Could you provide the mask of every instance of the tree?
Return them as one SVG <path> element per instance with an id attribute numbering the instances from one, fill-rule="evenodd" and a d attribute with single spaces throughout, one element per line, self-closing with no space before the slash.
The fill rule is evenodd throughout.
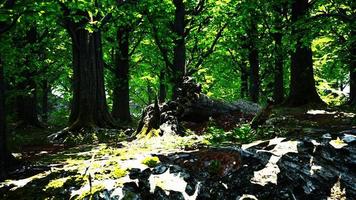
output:
<path id="1" fill-rule="evenodd" d="M 172 68 L 173 74 L 172 73 L 173 82 L 173 99 L 177 98 L 178 93 L 178 89 L 182 83 L 183 82 L 183 78 L 185 74 L 186 53 L 185 40 L 185 26 L 186 28 L 185 13 L 186 13 L 185 6 L 183 0 L 173 0 L 173 1 L 175 8 L 175 15 L 173 27 L 173 31 L 176 35 L 177 38 L 174 41 L 175 47 L 174 45 L 173 64 L 173 70 Z"/>
<path id="2" fill-rule="evenodd" d="M 14 158 L 10 152 L 9 151 L 7 145 L 6 121 L 5 104 L 5 90 L 4 71 L 4 67 L 2 63 L 1 57 L 1 53 L 0 56 L 0 180 L 1 180 L 6 176 L 8 167 L 12 164 L 13 164 Z M 15 24 L 17 20 L 18 16 L 11 15 L 10 22 L 8 21 L 0 21 L 0 38 L 1 38 L 3 34 L 10 30 Z M 15 0 L 9 0 L 5 2 L 4 3 L 2 8 L 1 9 L 9 10 L 13 8 L 15 4 Z"/>
<path id="3" fill-rule="evenodd" d="M 292 2 L 292 8 L 291 19 L 293 24 L 292 33 L 292 37 L 295 38 L 295 50 L 292 54 L 291 59 L 291 75 L 290 92 L 289 96 L 287 100 L 287 104 L 291 106 L 299 106 L 308 104 L 313 103 L 318 104 L 322 104 L 322 101 L 319 96 L 316 90 L 313 69 L 313 63 L 312 56 L 311 43 L 305 37 L 305 33 L 306 31 L 302 24 L 300 24 L 304 18 L 308 17 L 308 11 L 309 7 L 308 0 L 296 0 Z"/>
<path id="4" fill-rule="evenodd" d="M 90 27 L 97 22 L 99 16 L 93 16 L 92 12 L 85 11 L 74 7 L 72 11 L 63 2 L 61 5 L 64 18 L 64 25 L 72 39 L 73 67 L 73 98 L 71 108 L 71 112 L 69 120 L 69 130 L 77 130 L 82 128 L 103 127 L 113 127 L 114 125 L 107 106 L 105 93 L 103 69 L 104 67 L 101 36 L 101 32 L 99 27 Z M 80 18 L 79 22 L 70 16 L 73 11 L 75 13 L 74 17 Z M 94 7 L 98 7 L 97 1 Z"/>
<path id="5" fill-rule="evenodd" d="M 250 89 L 249 91 L 250 95 L 250 99 L 254 102 L 258 102 L 259 98 L 260 85 L 259 70 L 260 65 L 259 62 L 259 53 L 258 48 L 255 41 L 258 37 L 257 26 L 254 15 L 251 15 L 250 24 L 248 30 L 248 50 L 249 48 L 248 54 L 248 58 L 250 66 Z"/>
<path id="6" fill-rule="evenodd" d="M 275 30 L 272 34 L 274 41 L 275 45 L 274 54 L 275 54 L 274 59 L 274 63 L 275 67 L 274 72 L 274 83 L 273 98 L 275 103 L 278 104 L 282 103 L 284 99 L 284 61 L 283 46 L 282 42 L 283 36 L 283 29 L 282 31 L 283 25 L 283 21 L 282 17 L 286 9 L 285 3 L 281 5 L 281 2 L 277 2 L 277 3 L 273 5 L 273 9 L 275 17 L 274 24 Z"/>

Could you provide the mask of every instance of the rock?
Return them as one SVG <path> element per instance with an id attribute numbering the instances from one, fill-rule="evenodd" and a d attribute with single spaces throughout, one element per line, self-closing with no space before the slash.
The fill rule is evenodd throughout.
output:
<path id="1" fill-rule="evenodd" d="M 123 192 L 123 199 L 126 200 L 137 200 L 142 199 L 140 193 L 141 192 L 140 189 L 135 182 L 127 182 L 129 183 L 124 183 L 124 186 L 122 190 Z"/>
<path id="2" fill-rule="evenodd" d="M 169 197 L 164 190 L 157 186 L 154 191 L 154 199 L 157 200 L 169 200 Z"/>
<path id="3" fill-rule="evenodd" d="M 179 200 L 185 200 L 185 199 L 182 193 L 180 192 L 170 190 L 168 191 L 169 193 L 169 197 L 170 199 Z"/>
<path id="4" fill-rule="evenodd" d="M 141 170 L 138 168 L 132 168 L 131 170 L 130 168 L 129 177 L 131 179 L 138 179 L 140 175 Z"/>
<path id="5" fill-rule="evenodd" d="M 157 166 L 152 170 L 152 174 L 158 175 L 156 174 L 162 174 L 167 171 L 168 167 L 164 165 L 161 165 L 161 164 Z"/>
<path id="6" fill-rule="evenodd" d="M 139 179 L 148 179 L 149 177 L 152 173 L 151 169 L 150 168 L 146 168 L 148 169 L 143 170 L 139 177 Z"/>

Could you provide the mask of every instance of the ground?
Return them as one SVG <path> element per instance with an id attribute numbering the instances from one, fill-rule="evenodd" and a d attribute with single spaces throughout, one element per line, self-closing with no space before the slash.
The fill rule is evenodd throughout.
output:
<path id="1" fill-rule="evenodd" d="M 38 141 L 48 135 L 49 131 L 28 130 L 21 133 L 28 139 L 20 142 L 12 137 L 14 144 L 18 144 L 16 156 L 25 161 L 25 167 L 13 171 L 8 180 L 0 183 L 0 199 L 170 199 L 242 199 L 249 197 L 253 199 L 349 199 L 356 194 L 355 182 L 356 176 L 354 171 L 355 163 L 356 139 L 355 114 L 351 112 L 316 110 L 297 111 L 276 109 L 265 123 L 256 132 L 249 128 L 247 123 L 227 132 L 209 123 L 203 135 L 196 135 L 192 132 L 186 136 L 165 135 L 153 137 L 143 136 L 136 140 L 126 142 L 127 136 L 118 130 L 100 130 L 89 133 L 85 132 L 79 136 L 66 138 L 65 144 L 40 143 Z M 24 143 L 35 145 L 19 147 Z M 34 132 L 38 133 L 33 139 Z"/>

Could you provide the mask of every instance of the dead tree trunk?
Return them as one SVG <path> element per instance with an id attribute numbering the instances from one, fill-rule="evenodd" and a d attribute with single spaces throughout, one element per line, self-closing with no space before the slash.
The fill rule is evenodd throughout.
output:
<path id="1" fill-rule="evenodd" d="M 182 125 L 182 122 L 202 123 L 210 120 L 210 118 L 217 118 L 228 115 L 242 112 L 242 106 L 238 104 L 229 103 L 213 100 L 201 93 L 201 87 L 190 78 L 184 76 L 184 80 L 178 93 L 177 99 L 159 105 L 156 101 L 156 103 L 145 108 L 138 126 L 136 134 L 141 135 L 153 135 L 153 133 L 160 134 L 172 134 L 185 135 L 185 130 Z"/>

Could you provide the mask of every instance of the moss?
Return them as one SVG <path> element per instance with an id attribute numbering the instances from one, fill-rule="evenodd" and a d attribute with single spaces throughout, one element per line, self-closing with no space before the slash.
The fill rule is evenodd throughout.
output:
<path id="1" fill-rule="evenodd" d="M 147 126 L 145 125 L 139 133 L 138 132 L 137 138 L 140 139 L 144 138 L 148 139 L 150 138 L 159 136 L 160 129 L 159 131 L 159 129 L 155 129 L 153 128 L 149 130 Z"/>
<path id="2" fill-rule="evenodd" d="M 103 191 L 105 189 L 104 185 L 97 185 L 93 186 L 90 190 L 85 191 L 78 197 L 75 199 L 93 199 L 93 195 L 98 192 Z"/>
<path id="3" fill-rule="evenodd" d="M 155 157 L 146 157 L 142 162 L 142 164 L 144 164 L 148 166 L 149 167 L 154 167 L 158 165 L 159 162 L 160 164 L 160 161 L 158 157 L 154 156 Z"/>
<path id="4" fill-rule="evenodd" d="M 127 170 L 125 169 L 119 168 L 115 168 L 111 173 L 111 175 L 112 177 L 117 179 L 123 177 L 127 175 Z"/>
<path id="5" fill-rule="evenodd" d="M 62 178 L 51 180 L 45 188 L 45 190 L 49 190 L 58 188 L 62 188 L 64 184 L 69 178 L 70 177 L 65 177 L 63 178 Z"/>

